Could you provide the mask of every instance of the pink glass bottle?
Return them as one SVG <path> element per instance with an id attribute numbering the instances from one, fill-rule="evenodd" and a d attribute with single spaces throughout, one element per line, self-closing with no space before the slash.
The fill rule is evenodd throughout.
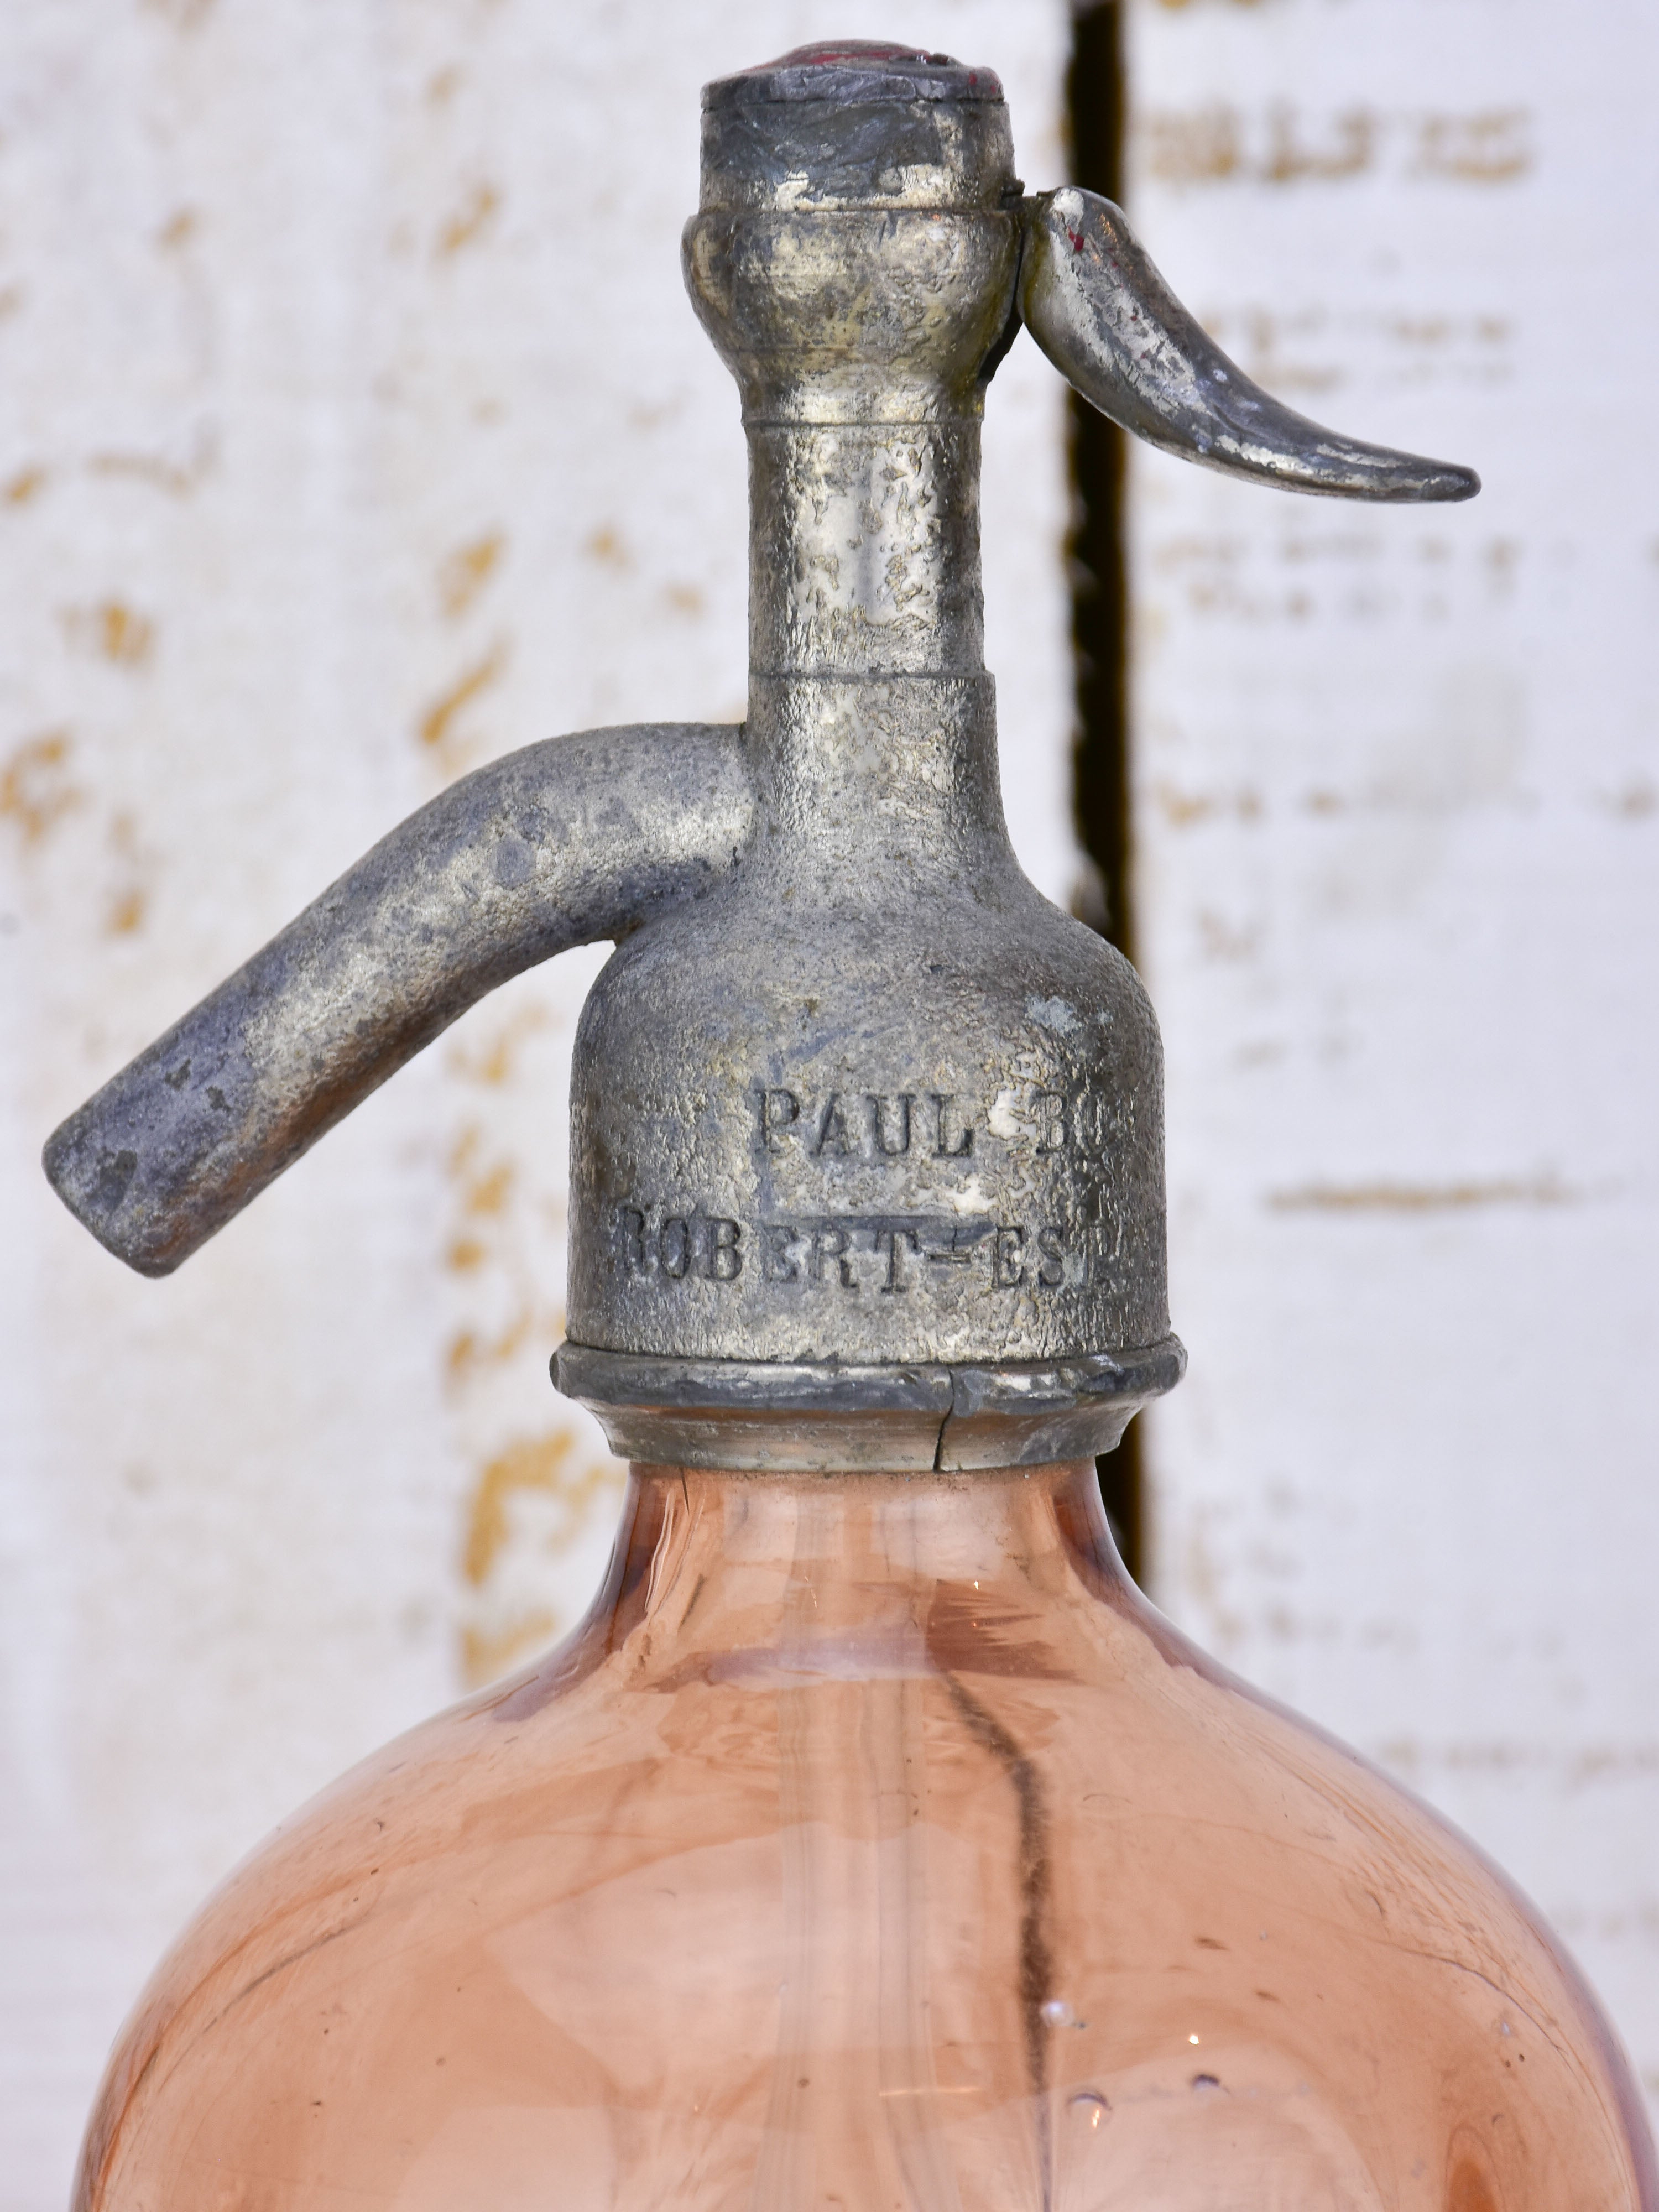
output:
<path id="1" fill-rule="evenodd" d="M 1086 396 L 1137 432 L 1215 467 L 1322 494 L 1398 501 L 1468 497 L 1470 472 L 1346 441 L 1279 408 L 1209 345 L 1108 204 L 1077 191 L 1024 196 L 996 77 L 933 54 L 855 43 L 805 51 L 707 88 L 702 204 L 685 241 L 693 302 L 740 383 L 751 459 L 751 705 L 742 729 L 651 726 L 533 746 L 464 781 L 394 835 L 53 1136 L 47 1170 L 78 1216 L 141 1273 L 167 1273 L 472 999 L 565 944 L 617 940 L 583 1015 L 573 1076 L 572 1264 L 560 1387 L 596 1408 L 633 1474 L 610 1576 L 583 1627 L 536 1666 L 394 1742 L 301 1813 L 224 1885 L 163 1962 L 118 2044 L 86 2140 L 76 2212 L 1659 2212 L 1652 2152 L 1626 2065 L 1593 2000 L 1531 1911 L 1462 1839 L 1357 1758 L 1227 1676 L 1160 1620 L 1123 1574 L 1103 1520 L 1093 1459 L 1182 1367 L 1165 1303 L 1161 1066 L 1154 1017 L 1127 963 L 1025 882 L 1003 823 L 979 587 L 977 467 L 985 386 L 1021 322 Z"/>
<path id="2" fill-rule="evenodd" d="M 1659 2205 L 1650 2150 L 1628 2070 L 1583 1984 L 1528 1907 L 1463 1839 L 1358 1758 L 1231 1678 L 1161 1620 L 1122 1572 L 1089 1463 L 961 1475 L 769 1476 L 635 1468 L 609 1579 L 583 1627 L 544 1661 L 392 1744 L 301 1812 L 226 1885 L 157 1972 L 118 2048 L 88 2136 L 76 2206 L 132 2212 L 514 2212 L 884 2206 L 904 2212 L 1583 2212 Z"/>

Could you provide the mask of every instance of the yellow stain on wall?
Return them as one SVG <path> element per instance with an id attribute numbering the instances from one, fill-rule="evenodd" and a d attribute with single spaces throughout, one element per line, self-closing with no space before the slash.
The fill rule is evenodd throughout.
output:
<path id="1" fill-rule="evenodd" d="M 503 1366 L 514 1360 L 528 1343 L 535 1318 L 533 1308 L 523 1304 L 506 1328 L 491 1334 L 465 1327 L 453 1334 L 446 1352 L 446 1376 L 452 1390 L 464 1389 L 487 1370 Z"/>
<path id="2" fill-rule="evenodd" d="M 471 185 L 455 210 L 439 226 L 434 249 L 440 257 L 449 257 L 476 241 L 501 204 L 501 195 L 496 187 L 483 180 Z"/>
<path id="3" fill-rule="evenodd" d="M 146 484 L 174 498 L 188 498 L 217 465 L 217 449 L 211 436 L 198 437 L 191 461 L 183 465 L 160 454 L 118 450 L 94 453 L 85 464 L 89 473 L 100 477 L 131 480 Z"/>
<path id="4" fill-rule="evenodd" d="M 1334 112 L 1308 114 L 1283 101 L 1249 109 L 1216 100 L 1189 110 L 1147 109 L 1136 118 L 1136 139 L 1149 173 L 1164 183 L 1183 187 L 1227 183 L 1292 185 L 1342 181 L 1366 173 L 1386 162 L 1412 175 L 1462 185 L 1503 185 L 1525 176 L 1534 164 L 1530 115 L 1523 107 L 1400 116 L 1356 105 Z"/>
<path id="5" fill-rule="evenodd" d="M 27 846 L 40 843 L 63 815 L 86 804 L 86 794 L 70 781 L 67 764 L 73 741 L 68 730 L 57 729 L 26 741 L 15 748 L 0 768 L 0 818 L 15 823 Z"/>
<path id="6" fill-rule="evenodd" d="M 632 554 L 618 531 L 607 524 L 597 529 L 584 541 L 582 550 L 591 559 L 624 573 L 633 567 Z"/>
<path id="7" fill-rule="evenodd" d="M 1420 173 L 1479 184 L 1504 184 L 1527 174 L 1534 164 L 1530 114 L 1524 108 L 1511 107 L 1466 114 L 1433 115 L 1422 118 L 1418 164 Z"/>
<path id="8" fill-rule="evenodd" d="M 485 1464 L 471 1492 L 461 1559 L 462 1576 L 473 1596 L 459 1638 L 462 1672 L 468 1686 L 482 1686 L 555 1637 L 562 1624 L 542 1585 L 547 1564 L 566 1553 L 586 1528 L 595 1505 L 615 1486 L 615 1463 L 591 1456 L 574 1431 L 561 1427 L 538 1437 L 517 1439 Z"/>
<path id="9" fill-rule="evenodd" d="M 562 1332 L 563 1315 L 546 1295 L 550 1202 L 541 1191 L 534 1167 L 515 1156 L 499 1125 L 499 1103 L 525 1073 L 524 1058 L 556 1021 L 546 1005 L 533 996 L 445 1047 L 446 1071 L 468 1085 L 472 1101 L 443 1157 L 450 1213 L 443 1243 L 445 1266 L 459 1297 L 446 1347 L 445 1393 L 457 1410 L 466 1464 L 480 1469 L 469 1496 L 460 1565 L 464 1594 L 457 1630 L 459 1669 L 468 1686 L 490 1681 L 561 1634 L 599 1563 L 589 1547 L 608 1528 L 621 1472 L 587 1430 L 574 1424 L 541 1430 L 538 1413 L 524 1411 L 523 1381 L 528 1367 L 543 1391 L 545 1354 Z"/>
<path id="10" fill-rule="evenodd" d="M 511 1162 L 501 1162 L 468 1182 L 461 1201 L 468 1212 L 476 1215 L 498 1216 L 505 1212 L 515 1171 Z"/>
<path id="11" fill-rule="evenodd" d="M 464 1686 L 469 1689 L 483 1687 L 510 1671 L 516 1663 L 556 1639 L 559 1626 L 557 1617 L 550 1612 L 526 1613 L 509 1629 L 495 1634 L 470 1626 L 463 1630 L 461 1643 L 461 1667 Z"/>
<path id="12" fill-rule="evenodd" d="M 445 616 L 453 620 L 465 613 L 484 587 L 497 568 L 506 544 L 505 533 L 497 528 L 469 543 L 455 548 L 439 563 L 438 586 L 441 606 Z"/>
<path id="13" fill-rule="evenodd" d="M 498 641 L 487 653 L 452 684 L 422 714 L 417 727 L 421 744 L 436 752 L 447 770 L 458 773 L 473 746 L 468 744 L 456 726 L 468 708 L 500 679 L 507 664 L 507 648 L 505 641 Z"/>
<path id="14" fill-rule="evenodd" d="M 155 638 L 155 621 L 118 600 L 112 599 L 91 607 L 65 610 L 62 620 L 71 647 L 119 666 L 137 669 L 149 659 Z"/>
<path id="15" fill-rule="evenodd" d="M 147 896 L 141 886 L 127 885 L 112 895 L 106 909 L 105 926 L 106 935 L 118 936 L 135 934 L 142 928 L 147 910 Z"/>
<path id="16" fill-rule="evenodd" d="M 446 1054 L 446 1068 L 462 1078 L 495 1090 L 507 1084 L 515 1072 L 520 1048 L 527 1038 L 548 1030 L 552 1021 L 545 1006 L 535 1004 L 519 1007 L 477 1044 L 453 1044 Z M 462 1172 L 481 1133 L 475 1124 L 465 1132 L 451 1157 L 452 1173 Z"/>
<path id="17" fill-rule="evenodd" d="M 446 1163 L 461 1218 L 446 1248 L 446 1264 L 453 1273 L 474 1277 L 488 1270 L 493 1278 L 511 1283 L 512 1273 L 500 1240 L 507 1234 L 516 1175 L 512 1160 L 489 1160 L 483 1156 L 483 1130 L 476 1121 L 464 1127 Z M 486 1370 L 512 1362 L 527 1342 L 535 1322 L 534 1302 L 515 1285 L 504 1300 L 494 1299 L 498 1311 L 504 1303 L 511 1314 L 504 1326 L 464 1326 L 453 1335 L 446 1355 L 447 1380 L 451 1390 L 464 1389 Z"/>
<path id="18" fill-rule="evenodd" d="M 118 878 L 107 902 L 105 922 L 106 933 L 113 936 L 136 934 L 143 927 L 148 909 L 148 890 L 144 878 L 148 858 L 140 848 L 135 817 L 124 809 L 114 815 L 110 824 L 109 844 L 117 860 Z"/>

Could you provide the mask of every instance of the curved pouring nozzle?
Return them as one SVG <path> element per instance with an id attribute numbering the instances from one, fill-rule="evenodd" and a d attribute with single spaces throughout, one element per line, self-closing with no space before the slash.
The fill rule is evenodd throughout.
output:
<path id="1" fill-rule="evenodd" d="M 751 831 L 754 802 L 738 729 L 707 725 L 649 725 L 594 732 L 526 747 L 461 780 L 393 831 L 265 947 L 74 1113 L 48 1139 L 43 1164 L 61 1200 L 104 1246 L 143 1275 L 169 1274 L 360 1102 L 489 990 L 565 948 L 627 934 L 655 914 L 698 894 L 730 871 Z"/>
<path id="2" fill-rule="evenodd" d="M 1310 422 L 1265 393 L 1215 345 L 1170 290 L 1116 206 L 1096 194 L 1069 187 L 1028 199 L 1018 306 L 1034 339 L 1081 396 L 1121 427 L 1167 452 L 1226 473 L 1310 494 L 1389 502 L 1455 501 L 1475 495 L 1480 477 L 1470 469 L 1353 441 Z"/>

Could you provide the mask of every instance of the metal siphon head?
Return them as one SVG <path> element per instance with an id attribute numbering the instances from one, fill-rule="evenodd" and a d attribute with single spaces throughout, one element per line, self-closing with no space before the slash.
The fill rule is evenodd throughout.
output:
<path id="1" fill-rule="evenodd" d="M 554 1359 L 558 1387 L 594 1408 L 619 1453 L 641 1460 L 737 1468 L 968 1468 L 1060 1460 L 1109 1449 L 1136 1408 L 1177 1381 L 1185 1359 L 1166 1313 L 1161 1059 L 1152 1009 L 1121 956 L 1041 896 L 1018 869 L 1001 813 L 992 679 L 983 668 L 978 470 L 986 388 L 1022 322 L 1085 397 L 1135 433 L 1204 465 L 1304 492 L 1396 501 L 1468 497 L 1472 472 L 1343 439 L 1280 407 L 1225 359 L 1181 307 L 1111 204 L 1075 189 L 1024 197 L 995 74 L 902 45 L 848 42 L 805 47 L 704 89 L 701 206 L 684 237 L 691 302 L 738 384 L 750 456 L 750 702 L 746 723 L 603 731 L 529 748 L 466 778 L 415 817 L 53 1134 L 47 1173 L 93 1233 L 143 1273 L 166 1273 L 484 990 L 569 944 L 617 939 L 580 1021 L 573 1072 L 568 1340 Z"/>

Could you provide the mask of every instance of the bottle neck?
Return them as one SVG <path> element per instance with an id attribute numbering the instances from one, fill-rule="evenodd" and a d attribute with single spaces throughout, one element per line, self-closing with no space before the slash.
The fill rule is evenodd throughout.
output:
<path id="1" fill-rule="evenodd" d="M 979 522 L 980 422 L 976 416 L 947 414 L 913 422 L 750 422 L 750 666 L 753 676 L 882 682 L 896 678 L 979 676 L 984 670 Z"/>
<path id="2" fill-rule="evenodd" d="M 623 1523 L 605 1587 L 580 1632 L 547 1668 L 511 1694 L 534 1705 L 609 1661 L 623 1660 L 631 1687 L 647 1689 L 698 1678 L 786 1687 L 792 1679 L 1034 1674 L 1066 1678 L 1098 1668 L 1103 1646 L 1141 1606 L 1109 1538 L 1092 1461 L 1058 1466 L 926 1476 L 740 1474 L 632 1467 Z"/>
<path id="3" fill-rule="evenodd" d="M 788 848 L 798 882 L 830 883 L 830 898 L 858 898 L 860 880 L 939 890 L 941 870 L 969 884 L 1007 849 L 994 774 L 988 681 L 984 674 L 979 533 L 980 422 L 986 380 L 1012 328 L 1023 229 L 1006 198 L 1016 188 L 1000 103 L 983 101 L 984 116 L 929 112 L 923 136 L 955 148 L 961 191 L 915 170 L 908 107 L 887 115 L 906 144 L 907 191 L 891 205 L 844 189 L 868 168 L 870 115 L 859 107 L 845 175 L 823 173 L 804 203 L 797 188 L 826 151 L 779 161 L 773 143 L 759 191 L 735 188 L 750 122 L 732 136 L 717 118 L 707 150 L 704 204 L 684 233 L 684 267 L 694 307 L 739 384 L 750 457 L 750 744 L 763 819 L 776 848 Z M 981 140 L 990 167 L 968 155 Z M 787 121 L 767 108 L 769 133 Z"/>
<path id="4" fill-rule="evenodd" d="M 788 869 L 812 884 L 811 896 L 887 900 L 936 888 L 941 878 L 975 881 L 1009 854 L 997 770 L 994 686 L 984 670 L 979 530 L 980 420 L 973 415 L 942 414 L 912 422 L 750 422 L 750 738 L 764 811 L 782 836 Z"/>

